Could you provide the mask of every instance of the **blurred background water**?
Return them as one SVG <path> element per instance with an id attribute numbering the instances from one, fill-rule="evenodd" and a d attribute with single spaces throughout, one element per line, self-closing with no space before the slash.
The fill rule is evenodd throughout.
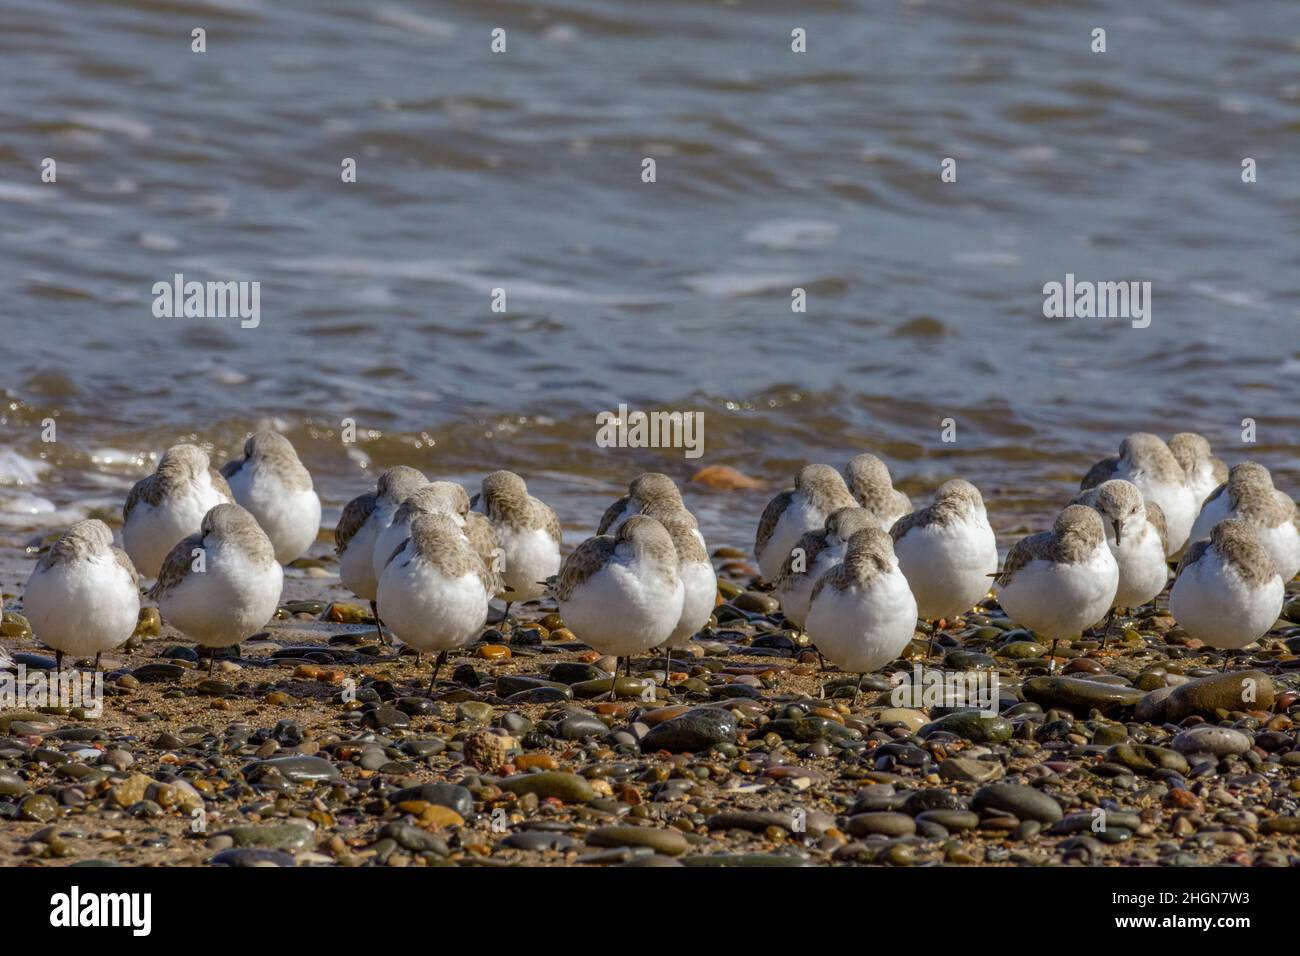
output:
<path id="1" fill-rule="evenodd" d="M 1120 2 L 822 0 L 811 3 L 583 0 L 96 2 L 0 0 L 0 527 L 45 529 L 121 496 L 171 442 L 208 442 L 221 462 L 260 424 L 282 428 L 297 444 L 327 502 L 327 522 L 385 466 L 401 462 L 472 484 L 495 467 L 515 468 L 560 509 L 573 541 L 592 531 L 604 504 L 639 470 L 663 470 L 684 481 L 701 465 L 730 464 L 769 484 L 762 492 L 688 491 L 712 543 L 748 546 L 763 503 L 807 459 L 841 464 L 862 449 L 882 454 L 914 497 L 959 472 L 981 485 L 1002 538 L 1048 521 L 1088 466 L 1132 430 L 1202 430 L 1225 459 L 1259 458 L 1296 494 L 1300 435 L 1300 178 L 1300 22 L 1294 2 Z M 595 447 L 595 414 L 619 406 L 705 412 L 705 454 Z M 242 330 L 234 319 L 155 319 L 151 287 L 180 271 L 187 279 L 261 282 L 261 326 Z M 1152 282 L 1151 327 L 1117 319 L 1044 319 L 1042 286 L 1065 278 Z M 362 441 L 347 449 L 338 439 L 342 419 L 356 420 Z M 1259 444 L 1240 444 L 1244 417 L 1257 419 Z M 58 184 L 40 183 L 42 158 L 57 159 Z M 358 160 L 358 182 L 340 182 L 342 158 Z M 657 159 L 657 183 L 641 183 L 641 158 Z M 939 181 L 942 158 L 957 159 L 957 183 Z M 790 52 L 792 28 L 807 30 L 808 53 Z M 807 314 L 791 313 L 794 286 L 808 290 Z M 1259 182 L 1241 183 L 1244 156 L 1258 161 Z M 207 30 L 207 53 L 190 52 L 192 28 Z M 940 442 L 941 419 L 956 419 L 957 443 Z M 507 53 L 490 52 L 494 27 L 507 30 Z M 1089 50 L 1096 26 L 1107 29 L 1107 53 Z M 508 312 L 490 311 L 494 287 L 506 289 Z M 56 418 L 58 442 L 40 441 L 45 418 Z"/>

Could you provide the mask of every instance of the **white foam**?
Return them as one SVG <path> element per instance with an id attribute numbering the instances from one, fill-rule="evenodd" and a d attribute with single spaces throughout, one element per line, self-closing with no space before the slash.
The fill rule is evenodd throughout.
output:
<path id="1" fill-rule="evenodd" d="M 771 220 L 759 223 L 746 233 L 744 240 L 749 243 L 776 249 L 789 249 L 814 248 L 826 245 L 835 239 L 839 232 L 839 227 L 834 223 L 826 221 L 788 219 L 790 220 Z"/>

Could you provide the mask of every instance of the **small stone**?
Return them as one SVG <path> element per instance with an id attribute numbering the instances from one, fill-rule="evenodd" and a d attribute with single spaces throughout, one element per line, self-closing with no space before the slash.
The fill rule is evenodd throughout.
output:
<path id="1" fill-rule="evenodd" d="M 545 771 L 536 773 L 517 774 L 500 781 L 500 788 L 519 795 L 534 794 L 541 799 L 554 798 L 566 803 L 587 803 L 596 798 L 596 794 L 588 780 L 576 774 L 558 771 Z"/>
<path id="2" fill-rule="evenodd" d="M 222 834 L 232 838 L 236 847 L 254 847 L 287 850 L 308 848 L 314 845 L 314 834 L 312 829 L 305 825 L 290 823 L 279 823 L 266 825 L 241 825 L 226 831 Z"/>
<path id="3" fill-rule="evenodd" d="M 1086 717 L 1094 709 L 1106 715 L 1114 714 L 1136 705 L 1144 696 L 1144 692 L 1136 688 L 1073 677 L 1036 677 L 1025 681 L 1023 687 L 1025 699 L 1040 704 L 1044 709 L 1056 708 L 1068 710 L 1080 717 Z"/>
<path id="4" fill-rule="evenodd" d="M 1258 670 L 1219 673 L 1176 686 L 1166 700 L 1165 720 L 1177 724 L 1192 714 L 1214 719 L 1220 711 L 1272 710 L 1276 695 L 1275 685 L 1269 676 Z"/>
<path id="5" fill-rule="evenodd" d="M 1206 753 L 1219 757 L 1244 753 L 1252 748 L 1252 738 L 1241 731 L 1235 729 L 1210 725 L 1200 725 L 1180 732 L 1171 743 L 1172 748 L 1182 754 Z"/>
<path id="6" fill-rule="evenodd" d="M 903 813 L 883 811 L 853 815 L 848 821 L 848 831 L 854 838 L 875 834 L 891 837 L 910 836 L 916 832 L 916 824 L 913 818 Z"/>
<path id="7" fill-rule="evenodd" d="M 1003 776 L 1004 771 L 1002 765 L 995 761 L 988 761 L 974 758 L 950 757 L 941 762 L 937 770 L 943 779 L 954 782 L 983 784 Z"/>
<path id="8" fill-rule="evenodd" d="M 514 742 L 511 738 L 486 730 L 479 730 L 468 734 L 464 741 L 464 754 L 467 762 L 478 770 L 489 772 L 494 772 L 507 762 L 509 753 Z"/>
<path id="9" fill-rule="evenodd" d="M 275 770 L 291 783 L 338 782 L 343 778 L 333 763 L 321 757 L 297 754 L 257 761 L 249 772 L 258 776 Z"/>
<path id="10" fill-rule="evenodd" d="M 678 856 L 689 850 L 689 844 L 678 830 L 650 827 L 619 826 L 609 826 L 600 828 L 587 835 L 588 846 L 607 847 L 647 847 L 658 853 L 670 856 Z"/>
<path id="11" fill-rule="evenodd" d="M 154 782 L 151 778 L 143 774 L 132 774 L 112 788 L 111 797 L 114 803 L 121 808 L 127 808 L 145 799 L 149 788 Z"/>
<path id="12" fill-rule="evenodd" d="M 1059 803 L 1045 793 L 1026 786 L 1008 783 L 999 783 L 986 786 L 977 791 L 972 801 L 972 808 L 976 810 L 993 809 L 1009 813 L 1021 820 L 1036 820 L 1043 823 L 1054 823 L 1062 818 L 1063 812 Z"/>
<path id="13" fill-rule="evenodd" d="M 728 711 L 718 708 L 703 707 L 663 722 L 652 728 L 641 741 L 642 753 L 652 753 L 663 750 L 673 753 L 698 752 L 723 743 L 734 743 L 737 735 L 737 725 L 735 717 Z"/>
<path id="14" fill-rule="evenodd" d="M 0 637 L 15 638 L 25 638 L 32 636 L 32 630 L 27 618 L 16 612 L 5 610 L 0 616 Z"/>
<path id="15" fill-rule="evenodd" d="M 154 637 L 161 634 L 162 621 L 159 609 L 155 607 L 142 607 L 139 611 L 137 621 L 132 636 L 142 638 Z"/>
<path id="16" fill-rule="evenodd" d="M 47 823 L 55 819 L 59 813 L 59 806 L 53 797 L 43 794 L 33 794 L 24 798 L 18 805 L 18 818 L 23 820 Z"/>

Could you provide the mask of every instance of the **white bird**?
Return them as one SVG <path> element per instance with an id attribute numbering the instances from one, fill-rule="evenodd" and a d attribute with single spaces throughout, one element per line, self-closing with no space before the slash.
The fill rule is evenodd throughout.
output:
<path id="1" fill-rule="evenodd" d="M 846 507 L 834 511 L 827 517 L 823 529 L 803 534 L 783 564 L 776 578 L 774 592 L 780 602 L 783 614 L 790 623 L 803 630 L 805 625 L 813 588 L 820 577 L 843 561 L 849 539 L 857 532 L 869 526 L 880 526 L 876 516 L 861 507 Z"/>
<path id="2" fill-rule="evenodd" d="M 710 619 L 716 605 L 718 595 L 716 574 L 693 517 L 681 508 L 676 514 L 668 514 L 659 519 L 669 534 L 678 557 L 678 573 L 683 586 L 683 605 L 677 624 L 663 645 L 667 659 L 666 672 L 671 673 L 672 648 L 686 645 Z"/>
<path id="3" fill-rule="evenodd" d="M 755 540 L 755 553 L 763 577 L 769 581 L 775 580 L 784 562 L 803 534 L 822 529 L 829 514 L 840 508 L 858 506 L 841 474 L 829 465 L 813 464 L 804 467 L 797 476 L 794 488 L 783 491 L 769 502 L 761 517 Z"/>
<path id="4" fill-rule="evenodd" d="M 622 524 L 615 535 L 599 535 L 588 539 L 567 557 L 553 587 L 561 616 L 568 628 L 582 641 L 603 654 L 615 656 L 615 671 L 609 697 L 615 698 L 619 659 L 647 652 L 668 640 L 682 619 L 685 591 L 678 569 L 679 560 L 671 535 L 657 519 L 637 514 Z"/>
<path id="5" fill-rule="evenodd" d="M 168 555 L 154 586 L 147 595 L 157 601 L 163 619 L 198 644 L 211 649 L 234 646 L 264 627 L 276 612 L 282 590 L 283 572 L 268 536 L 249 512 L 236 504 L 222 504 L 212 508 L 203 519 L 199 532 L 179 542 Z M 216 657 L 213 653 L 209 663 L 209 676 Z"/>
<path id="6" fill-rule="evenodd" d="M 918 614 L 916 601 L 896 559 L 890 535 L 876 526 L 856 532 L 849 540 L 844 561 L 818 579 L 814 587 L 807 619 L 807 632 L 819 650 L 843 670 L 860 675 L 854 697 L 856 701 L 863 674 L 874 671 L 899 657 L 914 636 Z"/>
<path id="7" fill-rule="evenodd" d="M 686 509 L 678 486 L 670 476 L 659 473 L 643 473 L 629 483 L 629 492 L 611 504 L 603 514 L 597 529 L 597 534 L 614 534 L 625 520 L 635 514 L 644 513 L 649 506 L 663 506 L 670 510 Z"/>
<path id="8" fill-rule="evenodd" d="M 1155 501 L 1164 513 L 1167 529 L 1167 556 L 1177 555 L 1184 548 L 1199 508 L 1199 504 L 1183 469 L 1165 442 L 1157 436 L 1149 433 L 1132 433 L 1121 442 L 1118 455 L 1109 457 L 1095 464 L 1081 481 L 1080 490 L 1088 490 L 1110 479 L 1126 479 L 1136 486 L 1146 501 Z"/>
<path id="9" fill-rule="evenodd" d="M 378 606 L 388 627 L 405 643 L 421 651 L 438 651 L 429 686 L 430 694 L 449 652 L 465 646 L 481 632 L 486 622 L 488 605 L 496 586 L 491 574 L 453 519 L 445 514 L 419 514 L 409 523 L 409 537 L 397 547 L 384 567 L 378 584 Z"/>
<path id="10" fill-rule="evenodd" d="M 94 669 L 98 672 L 100 655 L 125 643 L 132 635 L 139 617 L 140 599 L 137 574 L 129 556 L 113 545 L 113 534 L 104 522 L 91 518 L 74 523 L 42 556 L 27 583 L 24 595 L 24 610 L 36 637 L 56 651 L 57 669 L 61 670 L 64 653 L 79 657 L 95 655 Z"/>
<path id="11" fill-rule="evenodd" d="M 1199 508 L 1214 490 L 1228 479 L 1228 469 L 1225 463 L 1213 455 L 1209 441 L 1195 432 L 1182 432 L 1172 436 L 1167 444 L 1184 471 Z"/>
<path id="12" fill-rule="evenodd" d="M 1024 537 L 1012 548 L 997 579 L 1000 606 L 1015 623 L 1051 640 L 1053 655 L 1058 640 L 1080 637 L 1084 630 L 1102 620 L 1111 608 L 1118 588 L 1119 568 L 1106 540 L 1102 519 L 1094 509 L 1081 505 L 1068 505 L 1057 518 L 1053 530 Z"/>
<path id="13" fill-rule="evenodd" d="M 875 516 L 882 530 L 889 531 L 895 522 L 913 510 L 910 498 L 893 487 L 890 473 L 886 464 L 880 458 L 868 453 L 862 453 L 849 460 L 844 470 L 844 475 L 849 491 L 861 507 Z"/>
<path id="14" fill-rule="evenodd" d="M 459 530 L 463 531 L 470 504 L 469 496 L 463 487 L 457 483 L 448 481 L 433 481 L 418 488 L 406 497 L 394 513 L 391 523 L 379 533 L 372 549 L 372 569 L 378 580 L 397 546 L 405 542 L 409 535 L 411 522 L 422 514 L 438 514 L 448 516 Z"/>
<path id="15" fill-rule="evenodd" d="M 179 444 L 168 449 L 161 458 L 155 472 L 133 485 L 124 505 L 122 537 L 125 549 L 139 573 L 147 577 L 157 577 L 164 560 L 178 541 L 198 531 L 204 517 L 211 508 L 222 503 L 234 503 L 234 497 L 224 477 L 211 467 L 207 453 L 195 445 Z"/>
<path id="16" fill-rule="evenodd" d="M 344 508 L 335 530 L 335 548 L 339 558 L 341 583 L 358 596 L 368 601 L 375 617 L 380 640 L 385 640 L 376 602 L 378 580 L 374 565 L 374 549 L 380 534 L 392 523 L 396 512 L 406 498 L 428 482 L 424 475 L 416 469 L 405 466 L 398 466 L 385 470 L 379 477 L 376 491 L 353 498 Z"/>
<path id="17" fill-rule="evenodd" d="M 1270 630 L 1280 615 L 1284 597 L 1284 584 L 1255 529 L 1245 521 L 1230 519 L 1215 525 L 1208 541 L 1196 541 L 1188 549 L 1179 567 L 1170 596 L 1170 612 L 1181 627 L 1192 637 L 1218 649 L 1238 649 L 1256 641 Z"/>
<path id="18" fill-rule="evenodd" d="M 894 549 L 900 567 L 912 588 L 921 618 L 932 625 L 930 651 L 938 634 L 940 620 L 946 620 L 968 611 L 989 592 L 989 575 L 997 570 L 998 558 L 995 536 L 989 523 L 982 495 L 972 483 L 962 479 L 952 479 L 939 487 L 930 505 L 898 520 L 891 529 Z"/>
<path id="19" fill-rule="evenodd" d="M 1135 485 L 1122 479 L 1112 479 L 1075 497 L 1071 503 L 1090 507 L 1102 517 L 1107 543 L 1116 561 L 1119 572 L 1117 590 L 1107 617 L 1102 643 L 1104 649 L 1116 609 L 1137 608 L 1156 598 L 1168 582 L 1169 572 L 1166 560 L 1166 530 L 1163 512 L 1155 502 L 1145 502 Z"/>
<path id="20" fill-rule="evenodd" d="M 546 504 L 529 493 L 525 482 L 519 475 L 503 470 L 488 475 L 482 480 L 480 493 L 472 500 L 473 509 L 487 516 L 495 531 L 501 552 L 499 572 L 502 584 L 497 596 L 506 602 L 505 617 L 508 622 L 512 603 L 534 600 L 546 593 L 546 581 L 555 576 L 561 567 L 562 530 L 555 512 Z"/>
<path id="21" fill-rule="evenodd" d="M 1284 583 L 1290 582 L 1300 570 L 1300 515 L 1293 500 L 1274 486 L 1271 475 L 1266 467 L 1254 462 L 1244 462 L 1232 467 L 1226 482 L 1218 487 L 1206 501 L 1191 533 L 1190 540 L 1194 542 L 1208 539 L 1213 528 L 1223 520 L 1236 519 L 1244 521 L 1253 527 L 1261 544 L 1269 554 Z"/>
<path id="22" fill-rule="evenodd" d="M 245 442 L 243 458 L 231 460 L 220 470 L 228 482 L 236 502 L 252 514 L 272 541 L 279 563 L 287 564 L 304 555 L 316 539 L 320 529 L 321 504 L 309 472 L 302 464 L 292 443 L 284 436 L 272 431 L 257 431 Z"/>

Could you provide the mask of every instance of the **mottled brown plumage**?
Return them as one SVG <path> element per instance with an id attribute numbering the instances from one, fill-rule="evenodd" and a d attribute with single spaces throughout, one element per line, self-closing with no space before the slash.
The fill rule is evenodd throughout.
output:
<path id="1" fill-rule="evenodd" d="M 1223 560 L 1235 568 L 1247 584 L 1252 587 L 1261 587 L 1278 575 L 1271 556 L 1260 542 L 1254 527 L 1246 521 L 1235 519 L 1218 522 L 1214 528 L 1208 541 L 1203 540 L 1195 543 L 1187 549 L 1176 573 L 1180 576 L 1184 569 L 1203 559 L 1212 546 L 1219 554 Z"/>
<path id="2" fill-rule="evenodd" d="M 554 584 L 554 594 L 561 601 L 568 600 L 576 589 L 587 581 L 618 555 L 624 554 L 649 566 L 651 570 L 669 580 L 676 576 L 678 561 L 677 551 L 670 533 L 658 520 L 637 514 L 621 525 L 615 535 L 598 535 L 586 540 L 566 559 Z"/>
<path id="3" fill-rule="evenodd" d="M 907 495 L 893 488 L 891 475 L 886 464 L 874 455 L 863 453 L 851 459 L 845 469 L 847 488 L 858 504 L 882 521 L 891 516 L 906 514 L 912 510 L 912 504 Z"/>
<path id="4" fill-rule="evenodd" d="M 411 522 L 409 539 L 399 547 L 390 560 L 396 559 L 410 544 L 413 556 L 429 563 L 449 578 L 456 579 L 472 573 L 478 577 L 486 593 L 490 595 L 496 591 L 496 577 L 489 570 L 451 517 L 444 514 L 421 514 Z"/>
<path id="5" fill-rule="evenodd" d="M 252 563 L 269 567 L 276 564 L 273 546 L 261 527 L 249 512 L 236 504 L 222 504 L 214 507 L 204 517 L 200 532 L 183 539 L 168 553 L 156 582 L 146 595 L 158 601 L 176 587 L 193 571 L 194 550 L 212 546 L 216 539 L 234 546 L 244 553 Z"/>
<path id="6" fill-rule="evenodd" d="M 653 504 L 670 511 L 675 507 L 685 508 L 680 491 L 671 477 L 660 473 L 644 473 L 633 480 L 629 485 L 629 493 L 616 500 L 603 514 L 596 534 L 608 533 L 613 525 L 629 506 L 637 513 L 645 513 Z"/>
<path id="7" fill-rule="evenodd" d="M 1022 539 L 1011 549 L 996 582 L 1004 587 L 1010 583 L 1017 572 L 1038 559 L 1058 563 L 1079 563 L 1091 556 L 1105 540 L 1104 527 L 1100 515 L 1090 507 L 1075 504 L 1065 508 L 1056 519 L 1053 530 L 1030 535 Z"/>
<path id="8" fill-rule="evenodd" d="M 866 509 L 858 507 L 845 507 L 832 512 L 827 518 L 823 529 L 805 533 L 784 561 L 775 583 L 779 587 L 794 576 L 811 573 L 819 555 L 837 541 L 845 542 L 859 531 L 869 527 L 878 527 L 877 517 Z M 804 571 L 794 571 L 794 554 L 802 549 Z"/>
<path id="9" fill-rule="evenodd" d="M 910 530 L 935 524 L 946 526 L 984 508 L 983 497 L 973 484 L 963 479 L 951 479 L 936 490 L 932 503 L 897 520 L 890 529 L 891 538 L 895 543 L 901 540 Z"/>
<path id="10" fill-rule="evenodd" d="M 814 585 L 809 604 L 815 603 L 822 590 L 828 587 L 842 591 L 854 586 L 864 587 L 878 576 L 889 572 L 894 564 L 893 538 L 875 524 L 858 531 L 848 540 L 845 558 L 842 563 L 821 576 Z"/>
<path id="11" fill-rule="evenodd" d="M 1215 499 L 1222 493 L 1227 493 L 1229 506 L 1241 517 L 1262 528 L 1274 528 L 1288 521 L 1297 521 L 1295 502 L 1275 488 L 1270 473 L 1266 467 L 1255 462 L 1247 461 L 1234 466 L 1230 471 L 1227 481 L 1214 492 L 1207 501 Z"/>
<path id="12" fill-rule="evenodd" d="M 755 541 L 755 553 L 760 555 L 766 547 L 782 515 L 790 505 L 793 500 L 794 490 L 790 489 L 781 492 L 769 501 L 760 518 Z"/>
<path id="13" fill-rule="evenodd" d="M 1221 483 L 1227 481 L 1229 470 L 1225 463 L 1213 455 L 1211 447 L 1207 439 L 1197 433 L 1183 432 L 1172 436 L 1168 443 L 1169 448 L 1189 479 L 1193 476 L 1201 462 L 1209 461 L 1214 479 Z"/>
<path id="14" fill-rule="evenodd" d="M 335 552 L 341 555 L 346 549 L 348 544 L 369 518 L 375 508 L 378 498 L 377 493 L 371 492 L 359 496 L 349 501 L 343 510 L 335 530 Z"/>
<path id="15" fill-rule="evenodd" d="M 562 542 L 562 529 L 556 513 L 543 502 L 529 494 L 526 484 L 520 476 L 508 471 L 497 471 L 486 476 L 483 480 L 480 493 L 486 514 L 493 523 L 521 532 L 543 528 L 556 543 Z"/>
<path id="16" fill-rule="evenodd" d="M 128 572 L 134 582 L 138 584 L 139 577 L 133 564 L 125 552 L 113 546 L 113 534 L 105 523 L 97 519 L 84 519 L 73 524 L 48 548 L 38 563 L 37 568 L 43 571 L 60 564 L 69 564 L 88 559 L 100 554 L 109 554 L 118 565 Z"/>
<path id="17" fill-rule="evenodd" d="M 135 483 L 129 493 L 123 507 L 123 520 L 128 520 L 135 507 L 143 502 L 157 507 L 168 497 L 182 490 L 187 483 L 198 480 L 204 472 L 208 473 L 214 488 L 230 502 L 234 503 L 234 496 L 224 476 L 215 469 L 211 468 L 207 453 L 197 446 L 188 444 L 178 444 L 167 449 L 153 474 Z"/>
<path id="18" fill-rule="evenodd" d="M 264 430 L 255 433 L 245 441 L 243 457 L 230 460 L 221 468 L 221 474 L 227 479 L 232 477 L 248 463 L 256 462 L 261 468 L 272 472 L 289 491 L 304 491 L 313 489 L 313 482 L 310 473 L 303 465 L 292 443 L 284 436 L 276 432 Z"/>

